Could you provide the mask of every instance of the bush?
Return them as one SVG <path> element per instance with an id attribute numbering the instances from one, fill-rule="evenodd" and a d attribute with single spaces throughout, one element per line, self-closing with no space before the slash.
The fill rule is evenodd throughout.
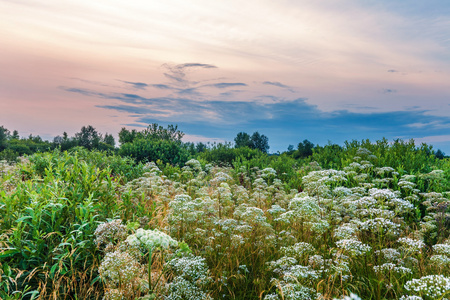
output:
<path id="1" fill-rule="evenodd" d="M 183 147 L 181 143 L 172 141 L 162 140 L 155 140 L 139 139 L 129 143 L 122 144 L 119 150 L 119 154 L 123 156 L 127 156 L 132 158 L 139 162 L 155 162 L 159 160 L 164 164 L 168 163 L 174 165 L 184 165 L 185 162 L 189 160 L 189 151 Z"/>

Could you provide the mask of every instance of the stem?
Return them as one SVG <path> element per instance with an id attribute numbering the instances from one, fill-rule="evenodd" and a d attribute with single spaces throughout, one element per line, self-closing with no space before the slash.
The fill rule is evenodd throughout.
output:
<path id="1" fill-rule="evenodd" d="M 151 295 L 153 291 L 152 287 L 151 276 L 152 257 L 153 248 L 150 248 L 149 251 L 149 256 L 148 273 L 149 287 L 149 291 Z"/>

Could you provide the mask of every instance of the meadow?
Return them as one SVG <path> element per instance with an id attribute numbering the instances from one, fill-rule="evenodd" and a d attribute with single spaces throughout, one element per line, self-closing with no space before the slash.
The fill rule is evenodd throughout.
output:
<path id="1" fill-rule="evenodd" d="M 77 147 L 66 151 L 56 150 L 22 157 L 15 163 L 1 161 L 0 169 L 0 299 L 260 299 L 269 300 L 286 299 L 445 299 L 450 297 L 450 162 L 448 158 L 437 159 L 426 145 L 418 147 L 408 142 L 354 141 L 337 150 L 335 146 L 316 148 L 307 158 L 296 158 L 286 153 L 272 157 L 252 149 L 240 150 L 217 146 L 175 164 L 160 160 L 139 162 L 131 157 Z"/>

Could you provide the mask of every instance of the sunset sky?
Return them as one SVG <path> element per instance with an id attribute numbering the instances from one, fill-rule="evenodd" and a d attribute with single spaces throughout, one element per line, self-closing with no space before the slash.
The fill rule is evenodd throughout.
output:
<path id="1" fill-rule="evenodd" d="M 51 139 L 65 131 L 71 136 L 85 125 L 92 125 L 100 132 L 117 134 L 122 127 L 141 129 L 150 123 L 175 124 L 186 133 L 185 141 L 232 141 L 239 131 L 251 133 L 257 131 L 269 137 L 270 152 L 285 151 L 290 144 L 295 146 L 305 139 L 321 145 L 331 142 L 341 144 L 346 140 L 369 138 L 373 140 L 388 138 L 415 139 L 417 143 L 426 142 L 450 155 L 450 1 L 333 0 L 245 0 L 76 0 L 0 0 L 0 124 L 12 131 L 16 128 L 21 136 L 32 134 Z"/>

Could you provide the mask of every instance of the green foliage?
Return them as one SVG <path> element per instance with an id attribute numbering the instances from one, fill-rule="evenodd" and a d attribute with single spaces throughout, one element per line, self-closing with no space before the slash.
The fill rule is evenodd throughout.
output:
<path id="1" fill-rule="evenodd" d="M 247 147 L 251 148 L 252 142 L 251 144 L 251 139 L 250 135 L 244 132 L 239 132 L 235 138 L 234 140 L 236 148 Z"/>
<path id="2" fill-rule="evenodd" d="M 104 137 L 102 142 L 107 145 L 111 146 L 113 149 L 115 146 L 115 140 L 112 134 L 110 134 L 106 133 Z"/>
<path id="3" fill-rule="evenodd" d="M 299 158 L 305 158 L 311 156 L 313 153 L 314 144 L 309 141 L 306 138 L 304 141 L 299 143 L 297 147 L 297 151 L 294 155 L 294 157 Z"/>
<path id="4" fill-rule="evenodd" d="M 31 162 L 18 165 L 16 172 L 20 177 L 10 177 L 9 182 L 14 181 L 15 189 L 2 194 L 0 207 L 2 218 L 0 222 L 1 240 L 4 246 L 1 255 L 3 264 L 14 266 L 11 278 L 15 278 L 7 288 L 20 291 L 26 289 L 28 285 L 34 287 L 42 297 L 48 297 L 54 292 L 63 295 L 72 295 L 77 292 L 79 296 L 91 293 L 86 285 L 96 277 L 95 270 L 98 259 L 93 237 L 98 221 L 111 216 L 116 206 L 114 192 L 115 183 L 108 168 L 101 169 L 66 153 L 62 155 L 56 153 L 31 156 Z"/>
<path id="5" fill-rule="evenodd" d="M 18 164 L 0 163 L 0 298 L 5 299 L 115 299 L 120 296 L 126 299 L 277 299 L 340 298 L 353 292 L 365 299 L 397 299 L 403 296 L 442 297 L 448 290 L 436 291 L 450 282 L 450 222 L 450 159 L 436 159 L 431 147 L 424 145 L 417 147 L 411 142 L 381 140 L 373 143 L 367 140 L 347 142 L 343 148 L 337 145 L 315 146 L 311 156 L 295 159 L 292 152 L 273 156 L 247 147 L 234 148 L 229 144 L 215 144 L 199 154 L 193 145 L 159 137 L 135 140 L 122 144 L 119 156 L 110 151 L 101 151 L 78 147 L 65 152 L 58 149 L 21 158 Z M 129 242 L 134 236 L 147 245 L 159 243 L 152 251 Z M 31 137 L 32 142 L 41 143 L 37 138 Z M 188 158 L 195 153 L 198 160 Z M 8 144 L 19 139 L 7 139 Z"/>
<path id="6" fill-rule="evenodd" d="M 127 157 L 121 157 L 121 156 L 102 151 L 95 150 L 91 151 L 81 147 L 76 147 L 68 151 L 63 152 L 57 149 L 50 153 L 41 153 L 28 157 L 32 163 L 32 169 L 30 172 L 35 173 L 40 176 L 44 176 L 47 169 L 49 169 L 59 165 L 62 161 L 69 166 L 79 161 L 92 165 L 101 170 L 108 170 L 111 176 L 119 178 L 122 180 L 127 181 L 140 177 L 145 171 L 144 166 Z M 30 176 L 28 172 L 24 171 L 27 176 Z"/>
<path id="7" fill-rule="evenodd" d="M 168 125 L 166 128 L 156 123 L 151 124 L 145 129 L 141 131 L 131 130 L 127 130 L 124 126 L 119 133 L 119 142 L 122 144 L 131 143 L 138 139 L 155 140 L 162 140 L 176 142 L 181 143 L 181 140 L 184 135 L 184 133 L 178 130 L 178 125 Z"/>
<path id="8" fill-rule="evenodd" d="M 0 152 L 0 161 L 3 160 L 10 162 L 16 162 L 19 156 L 19 154 L 11 149 L 6 149 Z"/>
<path id="9" fill-rule="evenodd" d="M 7 142 L 9 138 L 10 134 L 9 130 L 5 128 L 2 126 L 0 126 L 0 152 L 7 148 Z"/>
<path id="10" fill-rule="evenodd" d="M 269 148 L 268 140 L 267 136 L 263 135 L 262 135 L 258 132 L 254 132 L 251 137 L 248 133 L 243 132 L 239 132 L 235 138 L 234 140 L 235 142 L 235 147 L 238 148 L 247 147 L 252 149 L 256 149 L 264 153 L 267 153 L 270 147 Z"/>
<path id="11" fill-rule="evenodd" d="M 80 132 L 75 134 L 75 140 L 77 141 L 77 145 L 84 147 L 87 149 L 97 149 L 101 140 L 101 136 L 97 131 L 95 128 L 90 125 L 82 127 Z"/>
<path id="12" fill-rule="evenodd" d="M 224 144 L 220 143 L 218 144 L 214 144 L 211 148 L 206 150 L 198 155 L 199 158 L 211 163 L 222 165 L 227 165 L 231 166 L 234 161 L 238 159 L 246 159 L 246 160 L 263 156 L 262 152 L 258 150 L 249 148 L 248 147 L 234 148 L 229 144 Z"/>
<path id="13" fill-rule="evenodd" d="M 424 144 L 416 146 L 413 140 L 405 141 L 398 139 L 390 143 L 386 138 L 372 142 L 367 139 L 360 142 L 355 140 L 345 142 L 345 146 L 341 147 L 335 144 L 329 144 L 325 146 L 316 146 L 313 150 L 311 161 L 315 161 L 325 168 L 332 168 L 341 169 L 353 161 L 353 157 L 358 156 L 364 159 L 368 159 L 377 167 L 389 166 L 397 170 L 402 173 L 427 172 L 432 171 L 431 166 L 440 164 L 433 154 L 431 146 Z"/>
<path id="14" fill-rule="evenodd" d="M 119 150 L 119 154 L 123 156 L 128 156 L 139 162 L 148 162 L 160 160 L 164 164 L 183 165 L 189 158 L 189 152 L 180 143 L 166 140 L 157 140 L 139 139 L 129 143 L 122 144 Z"/>
<path id="15" fill-rule="evenodd" d="M 270 147 L 269 146 L 268 141 L 268 137 L 264 135 L 259 134 L 259 132 L 254 132 L 251 137 L 251 144 L 252 148 L 259 150 L 264 153 L 267 153 Z"/>
<path id="16" fill-rule="evenodd" d="M 55 148 L 59 148 L 61 151 L 65 151 L 75 147 L 77 147 L 78 143 L 76 139 L 74 138 L 69 138 L 67 133 L 65 132 L 64 132 L 62 137 L 60 136 L 56 136 L 53 141 Z"/>

